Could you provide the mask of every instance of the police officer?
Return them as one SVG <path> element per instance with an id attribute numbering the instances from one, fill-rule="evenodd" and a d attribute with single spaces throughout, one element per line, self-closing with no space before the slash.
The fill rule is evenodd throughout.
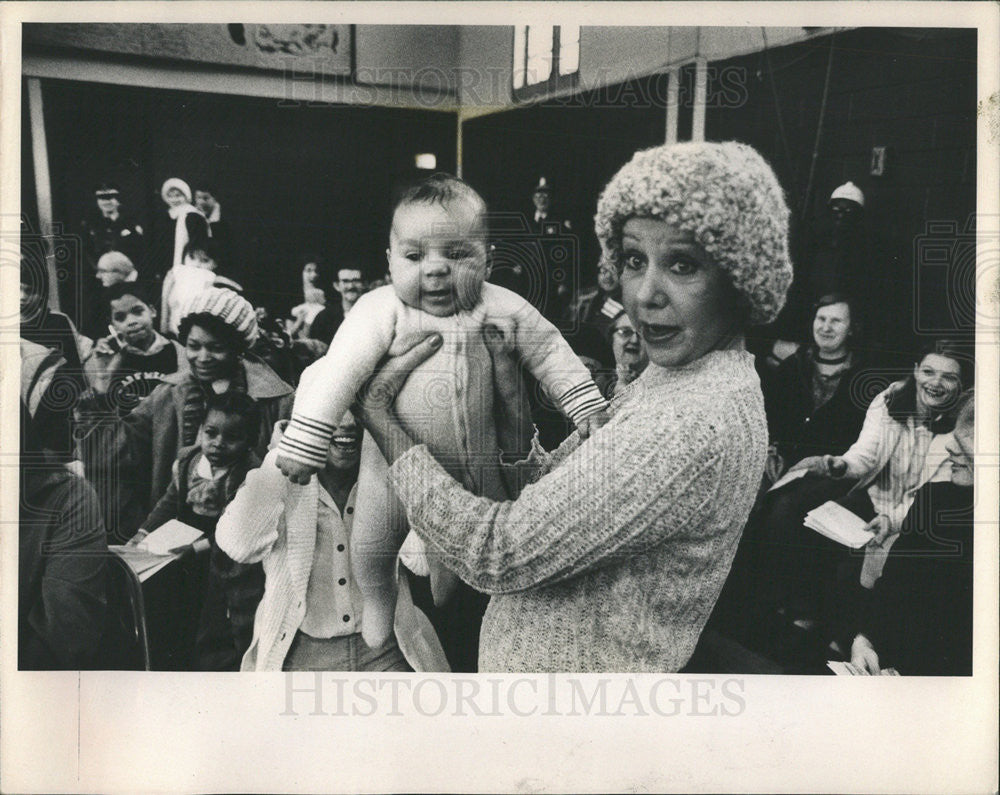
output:
<path id="1" fill-rule="evenodd" d="M 112 251 L 121 251 L 135 264 L 139 266 L 143 263 L 144 247 L 143 229 L 135 219 L 121 212 L 119 187 L 113 183 L 102 182 L 94 191 L 96 205 L 87 215 L 82 223 L 82 236 L 88 261 L 92 268 L 96 268 L 97 260 L 105 253 Z"/>
<path id="2" fill-rule="evenodd" d="M 537 242 L 544 270 L 543 282 L 545 290 L 539 308 L 545 316 L 554 322 L 562 320 L 575 298 L 579 251 L 572 233 L 573 228 L 571 222 L 553 212 L 552 186 L 545 176 L 541 176 L 533 191 L 532 200 L 535 210 L 529 221 L 529 227 Z"/>

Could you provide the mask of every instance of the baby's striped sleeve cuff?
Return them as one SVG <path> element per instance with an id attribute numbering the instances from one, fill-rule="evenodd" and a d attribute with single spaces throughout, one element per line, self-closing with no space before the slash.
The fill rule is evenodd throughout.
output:
<path id="1" fill-rule="evenodd" d="M 558 401 L 564 413 L 576 424 L 585 418 L 607 408 L 608 403 L 593 380 L 588 380 L 570 388 L 559 397 Z"/>
<path id="2" fill-rule="evenodd" d="M 279 443 L 278 450 L 280 455 L 304 464 L 321 468 L 325 465 L 328 450 L 336 425 L 298 415 L 294 413 Z"/>

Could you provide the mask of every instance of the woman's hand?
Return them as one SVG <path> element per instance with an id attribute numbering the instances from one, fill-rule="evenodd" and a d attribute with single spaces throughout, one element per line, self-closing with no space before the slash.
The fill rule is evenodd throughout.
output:
<path id="1" fill-rule="evenodd" d="M 610 416 L 607 410 L 603 409 L 598 412 L 594 413 L 583 419 L 577 424 L 577 430 L 581 439 L 588 439 L 590 435 L 598 430 L 610 421 Z"/>
<path id="2" fill-rule="evenodd" d="M 840 456 L 825 455 L 822 457 L 826 470 L 826 474 L 830 477 L 837 478 L 841 478 L 845 476 L 848 469 L 847 462 Z"/>
<path id="3" fill-rule="evenodd" d="M 870 546 L 874 546 L 881 547 L 885 541 L 893 533 L 890 518 L 880 513 L 866 525 L 864 529 L 875 535 L 869 543 Z"/>
<path id="4" fill-rule="evenodd" d="M 879 658 L 876 651 L 870 642 L 864 635 L 858 634 L 854 639 L 851 649 L 851 663 L 866 674 L 871 675 L 879 675 L 881 671 Z"/>
<path id="5" fill-rule="evenodd" d="M 440 333 L 432 332 L 421 338 L 417 338 L 407 350 L 399 355 L 388 357 L 369 379 L 358 393 L 354 411 L 372 437 L 390 465 L 415 443 L 400 424 L 393 409 L 396 398 L 411 372 L 437 352 L 443 341 Z"/>
<path id="6" fill-rule="evenodd" d="M 143 529 L 139 529 L 132 538 L 128 540 L 125 546 L 130 547 L 137 547 L 142 540 L 148 536 L 148 532 Z"/>
<path id="7" fill-rule="evenodd" d="M 824 455 L 805 457 L 792 466 L 789 471 L 805 469 L 810 473 L 833 478 L 842 478 L 847 472 L 847 463 L 839 456 Z"/>
<path id="8" fill-rule="evenodd" d="M 827 475 L 827 470 L 823 456 L 810 456 L 801 459 L 792 466 L 788 471 L 805 470 L 813 474 L 822 475 Z"/>

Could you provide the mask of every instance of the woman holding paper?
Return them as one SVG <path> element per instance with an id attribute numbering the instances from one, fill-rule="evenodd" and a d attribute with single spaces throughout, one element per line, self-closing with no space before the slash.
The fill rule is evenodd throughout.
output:
<path id="1" fill-rule="evenodd" d="M 823 479 L 807 478 L 788 486 L 760 518 L 768 538 L 772 578 L 782 593 L 777 596 L 807 626 L 819 615 L 835 634 L 845 620 L 853 621 L 851 602 L 845 602 L 857 583 L 869 590 L 879 576 L 886 557 L 918 490 L 926 483 L 949 478 L 946 443 L 954 425 L 956 403 L 963 387 L 972 383 L 972 364 L 958 345 L 944 340 L 926 346 L 907 379 L 892 384 L 871 402 L 858 440 L 842 455 L 808 456 L 792 467 Z M 827 540 L 802 525 L 805 512 L 818 506 L 822 499 L 807 504 L 801 498 L 802 492 L 825 482 L 835 489 L 837 482 L 853 484 L 849 492 L 836 502 L 861 517 L 873 540 L 866 546 L 860 574 L 857 560 L 846 555 L 846 547 Z"/>
<path id="2" fill-rule="evenodd" d="M 851 661 L 868 674 L 879 674 L 887 663 L 904 675 L 972 675 L 973 585 L 973 527 L 974 399 L 971 391 L 962 396 L 952 438 L 948 442 L 950 481 L 925 484 L 904 520 L 901 532 L 863 614 L 851 648 Z"/>

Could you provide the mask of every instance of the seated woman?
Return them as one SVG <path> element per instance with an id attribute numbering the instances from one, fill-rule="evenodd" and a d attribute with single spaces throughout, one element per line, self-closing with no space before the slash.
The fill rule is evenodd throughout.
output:
<path id="1" fill-rule="evenodd" d="M 972 675 L 973 586 L 973 525 L 974 397 L 971 390 L 962 396 L 952 438 L 948 441 L 950 480 L 925 484 L 916 495 L 864 611 L 851 648 L 851 661 L 869 674 L 879 674 L 882 667 L 894 667 L 902 675 Z"/>
<path id="2" fill-rule="evenodd" d="M 850 298 L 840 292 L 821 296 L 813 307 L 811 343 L 800 347 L 797 352 L 783 361 L 777 370 L 764 376 L 762 382 L 769 429 L 770 446 L 767 474 L 772 483 L 804 457 L 847 448 L 858 437 L 864 418 L 864 412 L 852 395 L 852 380 L 865 364 L 863 355 L 858 348 L 860 335 L 859 320 Z"/>
<path id="3" fill-rule="evenodd" d="M 804 457 L 792 469 L 803 469 L 820 479 L 804 478 L 778 491 L 759 517 L 765 536 L 767 556 L 761 563 L 763 577 L 775 587 L 770 598 L 791 608 L 793 618 L 809 628 L 817 617 L 823 620 L 829 637 L 844 630 L 843 622 L 853 622 L 851 593 L 856 583 L 870 590 L 881 571 L 881 566 L 918 491 L 924 484 L 949 477 L 945 444 L 954 424 L 955 406 L 963 384 L 972 383 L 971 363 L 959 345 L 946 340 L 926 346 L 908 378 L 892 384 L 871 402 L 858 440 L 842 456 L 828 455 Z M 805 513 L 831 497 L 817 494 L 825 488 L 835 489 L 852 482 L 853 486 L 837 501 L 867 522 L 866 529 L 872 533 L 872 541 L 864 550 L 864 557 L 850 555 L 850 550 L 802 526 Z"/>
<path id="4" fill-rule="evenodd" d="M 125 417 L 117 423 L 110 443 L 103 434 L 90 433 L 81 441 L 90 479 L 117 497 L 116 522 L 119 538 L 130 539 L 171 483 L 172 467 L 181 449 L 194 444 L 205 415 L 207 395 L 234 391 L 245 392 L 259 407 L 261 414 L 260 428 L 251 449 L 260 457 L 264 457 L 276 421 L 290 416 L 293 390 L 266 365 L 248 352 L 258 333 L 254 309 L 245 299 L 228 289 L 211 287 L 196 296 L 182 311 L 179 328 L 188 368 L 168 376 Z"/>
<path id="5" fill-rule="evenodd" d="M 649 356 L 649 367 L 611 402 L 611 421 L 584 441 L 575 433 L 552 456 L 536 450 L 537 476 L 514 500 L 500 502 L 471 495 L 401 426 L 388 400 L 363 400 L 364 422 L 390 464 L 390 478 L 415 532 L 434 548 L 444 563 L 474 588 L 492 594 L 480 637 L 479 671 L 676 671 L 688 661 L 725 578 L 763 471 L 767 440 L 763 401 L 751 356 L 744 350 L 744 329 L 751 323 L 766 323 L 779 312 L 792 276 L 787 245 L 789 213 L 779 183 L 765 161 L 746 144 L 701 142 L 666 145 L 638 153 L 607 185 L 598 204 L 596 231 L 608 258 L 622 273 L 623 302 Z M 366 394 L 394 396 L 409 369 L 439 350 L 440 338 L 433 334 L 386 367 Z"/>

